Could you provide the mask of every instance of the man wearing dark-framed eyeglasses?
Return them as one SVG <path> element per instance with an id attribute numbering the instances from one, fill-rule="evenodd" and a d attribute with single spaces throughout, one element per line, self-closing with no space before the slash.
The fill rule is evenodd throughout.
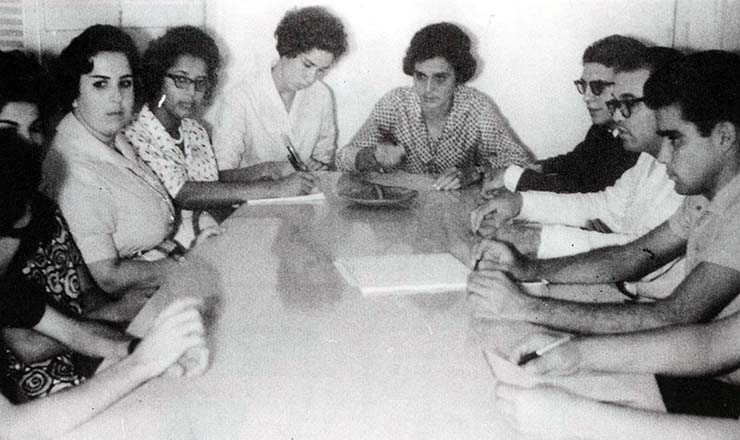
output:
<path id="1" fill-rule="evenodd" d="M 633 166 L 638 155 L 621 149 L 621 141 L 613 135 L 611 125 L 612 117 L 604 101 L 610 98 L 614 83 L 615 72 L 633 67 L 645 46 L 636 39 L 619 35 L 613 35 L 597 41 L 586 49 L 582 58 L 583 66 L 581 76 L 573 82 L 585 105 L 591 119 L 592 124 L 584 140 L 568 153 L 536 162 L 526 169 L 516 166 L 512 166 L 494 171 L 483 187 L 484 192 L 504 187 L 512 191 L 523 191 L 532 190 L 564 193 L 600 191 L 615 182 L 623 172 Z"/>
<path id="2" fill-rule="evenodd" d="M 630 118 L 634 108 L 636 108 L 638 104 L 644 101 L 644 98 L 628 98 L 621 100 L 615 98 L 606 102 L 607 107 L 612 114 L 613 114 L 618 110 L 625 119 Z"/>
<path id="3" fill-rule="evenodd" d="M 643 86 L 651 74 L 663 65 L 679 57 L 681 53 L 669 48 L 654 47 L 646 48 L 637 67 L 616 73 L 615 78 L 613 108 L 625 108 L 630 117 L 626 118 L 619 110 L 614 115 L 614 126 L 625 150 L 639 154 L 638 161 L 611 186 L 601 192 L 584 194 L 555 194 L 546 192 L 528 191 L 515 193 L 503 192 L 482 204 L 471 213 L 471 228 L 484 237 L 496 239 L 510 244 L 520 252 L 544 259 L 576 254 L 608 246 L 621 245 L 635 240 L 665 221 L 681 205 L 682 199 L 674 190 L 665 168 L 656 161 L 663 141 L 657 133 L 655 113 L 642 103 Z M 621 283 L 617 286 L 622 292 L 631 296 L 661 297 L 671 292 L 683 275 L 680 265 L 667 262 L 666 266 L 635 283 Z M 539 229 L 528 226 L 527 234 L 514 234 L 510 225 L 512 219 L 543 224 Z M 554 319 L 569 320 L 565 314 Z"/>

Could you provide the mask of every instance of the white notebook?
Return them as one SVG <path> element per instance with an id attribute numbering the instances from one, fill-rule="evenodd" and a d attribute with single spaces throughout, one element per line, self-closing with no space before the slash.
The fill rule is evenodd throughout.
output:
<path id="1" fill-rule="evenodd" d="M 461 291 L 465 290 L 470 269 L 449 253 L 434 254 L 394 255 L 360 257 L 354 258 L 342 258 L 335 261 L 334 265 L 349 284 L 358 287 L 363 295 L 416 294 Z"/>

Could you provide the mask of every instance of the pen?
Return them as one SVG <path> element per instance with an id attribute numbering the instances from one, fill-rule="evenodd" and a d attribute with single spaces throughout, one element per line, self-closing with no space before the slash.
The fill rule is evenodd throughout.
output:
<path id="1" fill-rule="evenodd" d="M 551 343 L 535 351 L 524 354 L 516 364 L 520 366 L 524 365 L 529 362 L 562 345 L 570 341 L 574 338 L 574 335 L 568 335 Z"/>

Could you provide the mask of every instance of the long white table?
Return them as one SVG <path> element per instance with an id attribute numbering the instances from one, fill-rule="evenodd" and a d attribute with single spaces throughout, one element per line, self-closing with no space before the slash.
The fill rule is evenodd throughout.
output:
<path id="1" fill-rule="evenodd" d="M 470 192 L 439 193 L 431 187 L 432 177 L 404 175 L 388 176 L 385 181 L 419 189 L 420 195 L 409 209 L 369 209 L 349 205 L 335 195 L 336 173 L 322 173 L 322 186 L 328 200 L 317 205 L 243 206 L 225 222 L 227 232 L 198 248 L 178 272 L 173 274 L 132 324 L 132 331 L 142 333 L 156 312 L 175 296 L 194 295 L 206 298 L 212 366 L 204 376 L 192 379 L 155 379 L 67 438 L 114 439 L 439 439 L 518 438 L 499 418 L 493 398 L 494 380 L 472 331 L 469 305 L 463 292 L 428 295 L 365 297 L 346 283 L 332 265 L 335 258 L 352 256 L 447 252 L 463 258 L 472 238 L 467 230 L 468 214 L 473 202 Z"/>

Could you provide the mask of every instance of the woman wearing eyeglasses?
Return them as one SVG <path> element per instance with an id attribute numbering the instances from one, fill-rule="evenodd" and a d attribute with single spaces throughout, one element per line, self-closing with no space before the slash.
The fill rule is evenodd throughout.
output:
<path id="1" fill-rule="evenodd" d="M 371 115 L 349 144 L 337 152 L 337 167 L 345 170 L 380 171 L 398 169 L 413 173 L 431 173 L 439 176 L 434 185 L 439 190 L 457 189 L 481 180 L 484 171 L 513 164 L 524 165 L 532 161 L 530 153 L 514 136 L 491 99 L 479 91 L 464 85 L 475 74 L 477 63 L 471 52 L 471 39 L 462 29 L 452 23 L 435 23 L 422 28 L 413 36 L 403 61 L 403 72 L 413 78 L 413 86 L 396 88 L 384 96 L 376 105 Z"/>
<path id="2" fill-rule="evenodd" d="M 88 28 L 72 40 L 59 56 L 57 77 L 62 103 L 70 111 L 58 124 L 52 145 L 44 163 L 43 189 L 58 203 L 94 280 L 106 292 L 116 298 L 130 302 L 130 308 L 121 311 L 120 320 L 130 320 L 177 263 L 156 248 L 169 252 L 173 247 L 168 239 L 173 231 L 175 211 L 169 196 L 157 177 L 128 145 L 114 141 L 120 130 L 131 120 L 134 103 L 134 85 L 138 70 L 138 53 L 132 39 L 120 29 L 107 25 L 96 25 Z"/>
<path id="3" fill-rule="evenodd" d="M 130 144 L 138 155 L 157 175 L 180 211 L 180 224 L 176 239 L 187 248 L 201 229 L 216 223 L 211 216 L 198 210 L 228 206 L 252 199 L 304 194 L 310 192 L 313 186 L 312 176 L 294 174 L 282 180 L 274 181 L 270 180 L 249 182 L 220 182 L 216 159 L 206 129 L 195 119 L 216 86 L 220 61 L 219 51 L 213 39 L 203 31 L 190 25 L 170 29 L 161 37 L 151 42 L 143 57 L 142 87 L 145 104 L 136 118 L 116 141 Z"/>
<path id="4" fill-rule="evenodd" d="M 287 145 L 292 145 L 299 159 L 311 170 L 325 170 L 333 167 L 336 144 L 336 130 L 333 99 L 330 90 L 321 80 L 347 48 L 347 38 L 342 22 L 323 7 L 305 7 L 289 10 L 278 24 L 275 34 L 279 58 L 270 65 L 260 65 L 247 79 L 225 94 L 214 128 L 214 147 L 222 179 L 227 180 L 241 179 L 245 176 L 280 176 L 293 171 L 291 165 L 286 159 L 288 154 Z"/>

